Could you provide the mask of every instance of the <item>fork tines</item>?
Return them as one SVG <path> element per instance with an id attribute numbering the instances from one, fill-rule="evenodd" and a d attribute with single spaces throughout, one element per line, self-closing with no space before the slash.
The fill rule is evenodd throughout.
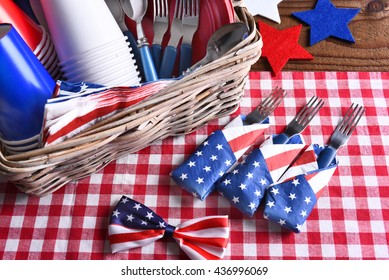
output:
<path id="1" fill-rule="evenodd" d="M 154 23 L 153 27 L 154 31 L 154 42 L 159 45 L 161 45 L 162 41 L 164 35 L 168 29 L 169 21 L 169 13 L 168 0 L 154 0 L 153 2 L 154 18 Z"/>
<path id="2" fill-rule="evenodd" d="M 307 126 L 309 123 L 317 113 L 322 107 L 324 105 L 324 101 L 316 96 L 313 96 L 309 101 L 298 114 L 294 118 L 297 122 L 303 126 Z"/>
<path id="3" fill-rule="evenodd" d="M 345 135 L 350 136 L 353 132 L 355 129 L 359 121 L 364 113 L 365 109 L 361 106 L 357 104 L 352 103 L 352 104 L 347 111 L 344 116 L 342 120 L 337 126 L 334 131 L 338 131 Z"/>
<path id="4" fill-rule="evenodd" d="M 269 112 L 269 114 L 275 110 L 275 109 L 281 102 L 287 94 L 287 92 L 281 88 L 280 88 L 277 86 L 268 97 L 267 96 L 263 102 L 255 109 L 261 112 Z"/>
<path id="5" fill-rule="evenodd" d="M 260 123 L 264 120 L 272 113 L 285 97 L 288 94 L 282 88 L 276 87 L 271 93 L 270 95 L 266 97 L 260 105 L 255 108 L 252 112 L 247 115 L 243 123 L 247 125 L 255 123 Z"/>

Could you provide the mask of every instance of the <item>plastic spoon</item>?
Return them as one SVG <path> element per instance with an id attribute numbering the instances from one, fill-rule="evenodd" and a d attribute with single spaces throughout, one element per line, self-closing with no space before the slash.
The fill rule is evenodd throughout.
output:
<path id="1" fill-rule="evenodd" d="M 145 36 L 142 25 L 142 20 L 145 14 L 147 9 L 147 5 L 148 1 L 146 0 L 119 0 L 125 13 L 128 17 L 136 22 L 136 27 L 138 42 L 137 40 L 139 50 L 141 55 L 142 64 L 145 76 L 145 81 L 154 81 L 158 80 L 157 73 L 151 55 L 148 45 L 147 39 Z"/>
<path id="2" fill-rule="evenodd" d="M 184 75 L 189 73 L 195 70 L 200 67 L 220 58 L 234 48 L 238 44 L 248 36 L 249 31 L 248 27 L 245 23 L 239 22 L 236 22 L 224 25 L 215 32 L 212 35 L 208 41 L 207 46 L 207 51 L 205 57 L 190 68 L 186 71 Z"/>
<path id="3" fill-rule="evenodd" d="M 133 52 L 136 63 L 141 74 L 143 78 L 145 77 L 145 73 L 143 68 L 141 55 L 137 45 L 136 39 L 135 38 L 131 31 L 127 28 L 125 21 L 125 14 L 121 5 L 120 0 L 105 0 L 106 3 L 124 35 L 125 36 L 127 37 L 127 41 L 129 42 Z"/>

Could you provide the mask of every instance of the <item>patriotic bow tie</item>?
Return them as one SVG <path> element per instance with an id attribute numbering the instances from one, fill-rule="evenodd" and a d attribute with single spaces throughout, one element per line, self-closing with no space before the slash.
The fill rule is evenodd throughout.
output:
<path id="1" fill-rule="evenodd" d="M 221 180 L 216 185 L 216 189 L 228 200 L 243 213 L 249 216 L 253 215 L 260 204 L 268 187 L 278 181 L 279 179 L 289 166 L 298 156 L 306 146 L 301 135 L 295 135 L 285 144 L 273 144 L 273 137 L 269 137 L 260 147 L 255 149 L 238 165 Z"/>
<path id="2" fill-rule="evenodd" d="M 318 169 L 317 158 L 324 147 L 314 144 L 309 146 L 289 168 L 280 179 L 278 183 L 273 185 L 267 189 L 264 200 L 265 202 L 264 217 L 269 220 L 276 223 L 289 230 L 297 233 L 301 231 L 303 225 L 313 209 L 321 193 L 330 180 L 336 169 L 338 164 L 336 159 L 326 168 Z"/>
<path id="3" fill-rule="evenodd" d="M 174 170 L 171 174 L 172 179 L 181 187 L 195 196 L 203 200 L 217 188 L 215 184 L 241 157 L 264 133 L 269 126 L 268 119 L 259 124 L 244 125 L 243 120 L 244 116 L 239 116 L 234 119 L 226 126 L 222 130 L 218 130 L 212 133 L 197 149 L 189 158 Z"/>
<path id="4" fill-rule="evenodd" d="M 126 196 L 123 196 L 114 209 L 110 218 L 108 229 L 109 238 L 111 247 L 113 253 L 147 245 L 156 241 L 166 235 L 171 236 L 175 239 L 182 249 L 191 259 L 200 260 L 208 259 L 213 260 L 218 259 L 222 259 L 228 243 L 229 233 L 229 225 L 228 216 L 211 216 L 189 220 L 175 227 L 166 223 L 163 219 L 143 204 L 137 202 Z"/>

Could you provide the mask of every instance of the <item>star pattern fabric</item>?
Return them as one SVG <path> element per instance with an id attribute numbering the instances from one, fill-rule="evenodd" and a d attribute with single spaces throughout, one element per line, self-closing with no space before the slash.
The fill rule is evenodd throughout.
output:
<path id="1" fill-rule="evenodd" d="M 120 251 L 127 250 L 147 245 L 156 241 L 165 236 L 171 236 L 176 240 L 180 247 L 191 259 L 200 260 L 209 259 L 211 260 L 222 259 L 228 244 L 229 234 L 229 225 L 228 216 L 210 216 L 198 218 L 186 221 L 175 227 L 167 223 L 158 215 L 146 206 L 123 195 L 112 212 L 109 223 L 108 232 L 112 252 L 116 253 Z"/>
<path id="2" fill-rule="evenodd" d="M 218 130 L 212 133 L 184 162 L 172 171 L 171 176 L 174 181 L 185 190 L 191 193 L 196 197 L 203 200 L 212 192 L 214 191 L 216 182 L 222 178 L 228 170 L 230 170 L 241 156 L 253 145 L 269 126 L 268 119 L 260 124 L 243 125 L 244 116 L 238 116 L 233 120 L 222 130 Z"/>
<path id="3" fill-rule="evenodd" d="M 219 192 L 245 215 L 251 216 L 255 213 L 265 194 L 265 190 L 279 179 L 288 167 L 306 146 L 303 141 L 301 135 L 295 135 L 285 144 L 273 144 L 271 137 L 264 142 L 260 147 L 255 149 L 235 168 L 224 177 L 223 180 L 217 182 L 216 189 Z"/>
<path id="4" fill-rule="evenodd" d="M 262 36 L 263 43 L 262 54 L 263 57 L 267 58 L 268 61 L 275 75 L 277 75 L 287 63 L 290 59 L 312 60 L 313 56 L 298 43 L 299 38 L 302 26 L 301 24 L 299 25 L 282 30 L 275 29 L 269 25 L 259 21 L 259 29 Z"/>
<path id="5" fill-rule="evenodd" d="M 312 144 L 306 149 L 285 173 L 280 179 L 278 183 L 271 186 L 266 190 L 264 201 L 265 205 L 264 212 L 264 217 L 272 222 L 277 223 L 284 228 L 297 233 L 301 232 L 302 227 L 309 216 L 317 201 L 322 191 L 332 177 L 337 167 L 337 161 L 335 158 L 329 167 L 318 169 L 317 158 L 320 152 L 325 148 L 316 144 Z"/>
<path id="6" fill-rule="evenodd" d="M 359 13 L 360 9 L 358 8 L 337 8 L 328 0 L 319 0 L 313 10 L 292 13 L 292 15 L 296 17 L 310 26 L 310 45 L 313 45 L 329 37 L 333 37 L 354 43 L 355 41 L 353 36 L 348 26 L 349 22 Z"/>
<path id="7" fill-rule="evenodd" d="M 283 1 L 281 0 L 245 0 L 245 3 L 249 11 L 252 15 L 259 15 L 278 23 L 281 23 L 281 21 L 278 9 L 278 4 Z"/>

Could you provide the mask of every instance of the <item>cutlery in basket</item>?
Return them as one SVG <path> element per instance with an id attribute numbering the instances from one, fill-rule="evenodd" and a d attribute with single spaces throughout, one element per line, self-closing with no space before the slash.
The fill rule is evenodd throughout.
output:
<path id="1" fill-rule="evenodd" d="M 164 50 L 164 51 L 160 68 L 159 77 L 162 78 L 171 78 L 173 74 L 177 53 L 177 47 L 181 38 L 183 35 L 183 31 L 182 18 L 183 0 L 177 0 L 176 3 L 175 10 L 173 18 L 170 29 L 170 38 L 168 44 Z"/>
<path id="2" fill-rule="evenodd" d="M 128 17 L 136 22 L 136 26 L 138 42 L 138 46 L 141 57 L 143 69 L 146 81 L 154 81 L 158 80 L 158 76 L 152 59 L 146 36 L 145 37 L 144 31 L 142 25 L 142 20 L 147 10 L 148 0 L 119 0 L 125 13 Z"/>
<path id="3" fill-rule="evenodd" d="M 180 59 L 179 74 L 180 74 L 187 70 L 192 64 L 192 43 L 193 37 L 198 28 L 200 9 L 200 0 L 184 0 L 182 20 L 183 28 L 183 36 L 182 43 L 180 49 Z"/>
<path id="4" fill-rule="evenodd" d="M 153 42 L 151 46 L 151 53 L 157 73 L 159 73 L 161 64 L 162 56 L 162 44 L 164 36 L 168 29 L 169 23 L 169 11 L 168 0 L 153 0 L 153 13 L 154 11 L 153 29 L 154 33 Z"/>

